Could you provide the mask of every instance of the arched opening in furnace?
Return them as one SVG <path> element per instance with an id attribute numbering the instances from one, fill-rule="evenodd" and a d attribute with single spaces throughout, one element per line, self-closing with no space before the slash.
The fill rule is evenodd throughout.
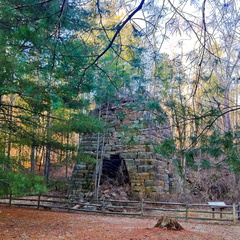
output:
<path id="1" fill-rule="evenodd" d="M 130 180 L 127 168 L 124 159 L 121 159 L 119 154 L 112 154 L 108 160 L 107 159 L 103 159 L 102 173 L 101 184 L 105 183 L 109 183 L 113 185 L 119 186 L 123 185 L 130 184 Z"/>

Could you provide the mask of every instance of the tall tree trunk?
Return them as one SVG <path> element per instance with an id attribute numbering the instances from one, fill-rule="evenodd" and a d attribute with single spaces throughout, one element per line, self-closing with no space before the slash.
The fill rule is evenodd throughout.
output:
<path id="1" fill-rule="evenodd" d="M 12 144 L 11 143 L 13 134 L 11 128 L 10 129 L 8 133 L 7 149 L 7 158 L 10 159 L 11 157 L 11 148 Z M 12 110 L 13 100 L 13 96 L 10 96 L 10 104 L 9 104 L 10 106 L 8 107 L 9 123 L 11 125 L 13 125 L 13 110 L 12 112 L 13 108 Z"/>
<path id="2" fill-rule="evenodd" d="M 236 87 L 236 105 L 238 108 L 239 100 L 239 90 L 238 87 L 239 89 L 238 82 L 237 80 Z M 235 126 L 240 126 L 240 125 L 238 121 L 238 111 L 235 111 Z"/>
<path id="3" fill-rule="evenodd" d="M 100 139 L 101 137 L 99 132 L 97 135 L 97 150 L 96 148 L 97 152 L 96 161 L 95 174 L 94 179 L 95 177 L 94 190 L 94 197 L 97 198 L 98 198 L 99 190 L 99 186 L 98 182 L 99 180 L 100 166 L 101 162 L 100 164 L 99 155 Z M 100 119 L 101 115 L 101 108 L 99 108 L 99 114 L 98 118 Z"/>
<path id="4" fill-rule="evenodd" d="M 65 170 L 65 174 L 66 180 L 68 177 L 68 169 L 69 155 L 69 151 L 70 150 L 66 149 L 66 155 Z M 69 144 L 69 132 L 67 135 L 67 147 Z"/>
<path id="5" fill-rule="evenodd" d="M 51 118 L 50 120 L 51 114 L 49 114 L 47 120 L 47 139 L 46 150 L 45 161 L 44 176 L 47 183 L 49 179 L 50 164 L 51 158 L 51 147 L 50 143 L 51 137 L 51 129 L 50 131 L 51 123 Z"/>
<path id="6" fill-rule="evenodd" d="M 49 180 L 50 162 L 50 157 L 51 153 L 50 146 L 51 145 L 47 144 L 46 149 L 45 165 L 44 171 L 44 175 L 46 182 L 47 184 Z"/>
<path id="7" fill-rule="evenodd" d="M 100 163 L 99 158 L 99 154 L 100 138 L 100 133 L 98 133 L 97 136 L 97 151 L 96 162 L 95 173 L 94 180 L 95 178 L 94 189 L 94 197 L 97 198 L 98 198 L 98 183 L 99 167 Z"/>
<path id="8" fill-rule="evenodd" d="M 102 135 L 102 144 L 100 156 L 101 157 L 97 156 L 98 158 L 96 166 L 96 171 L 95 175 L 96 179 L 95 184 L 95 197 L 98 198 L 99 196 L 100 185 L 101 181 L 102 174 L 103 158 L 105 149 L 105 141 L 106 133 L 105 131 Z M 108 100 L 106 110 L 106 114 L 105 123 L 106 123 L 108 118 L 109 104 L 109 98 Z M 97 152 L 99 151 L 100 135 L 99 133 L 98 136 L 98 141 L 97 148 Z M 99 117 L 100 119 L 101 110 L 99 110 Z"/>
<path id="9" fill-rule="evenodd" d="M 42 146 L 39 150 L 39 167 L 38 171 L 40 172 L 43 164 L 44 164 L 44 147 Z"/>
<path id="10" fill-rule="evenodd" d="M 187 126 L 185 118 L 186 114 L 186 112 L 185 105 L 186 105 L 182 96 L 182 91 L 180 83 L 178 86 L 178 90 L 180 99 L 181 106 L 181 110 L 183 118 L 183 122 L 179 127 L 179 141 L 180 151 L 180 156 L 182 172 L 183 184 L 183 189 L 185 184 L 186 164 L 186 158 L 185 154 L 186 144 L 186 126 Z"/>
<path id="11" fill-rule="evenodd" d="M 35 173 L 35 147 L 32 143 L 31 150 L 31 172 L 34 173 Z"/>
<path id="12" fill-rule="evenodd" d="M 59 162 L 61 163 L 63 161 L 64 151 L 65 150 L 60 149 L 59 158 Z M 61 144 L 64 145 L 64 134 L 62 134 L 61 137 Z"/>
<path id="13" fill-rule="evenodd" d="M 223 115 L 224 131 L 226 132 L 230 132 L 232 130 L 230 118 L 230 112 L 228 112 L 230 109 L 229 91 L 229 89 L 228 87 L 225 91 L 224 95 L 223 104 L 223 108 L 224 110 L 222 111 L 227 112 Z"/>

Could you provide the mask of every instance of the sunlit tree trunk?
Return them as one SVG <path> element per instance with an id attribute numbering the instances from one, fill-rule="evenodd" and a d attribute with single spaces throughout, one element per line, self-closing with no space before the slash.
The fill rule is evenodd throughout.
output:
<path id="1" fill-rule="evenodd" d="M 8 111 L 8 122 L 9 120 L 8 124 L 10 125 L 13 125 L 13 109 L 12 107 L 14 99 L 13 95 L 10 96 Z M 13 135 L 12 128 L 10 128 L 8 132 L 7 148 L 7 158 L 10 159 L 11 157 L 11 153 L 12 141 L 11 143 Z"/>

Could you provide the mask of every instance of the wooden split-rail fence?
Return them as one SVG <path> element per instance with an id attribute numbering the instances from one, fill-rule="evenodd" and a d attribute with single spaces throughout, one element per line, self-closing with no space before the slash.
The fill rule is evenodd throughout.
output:
<path id="1" fill-rule="evenodd" d="M 0 204 L 3 205 L 13 206 L 32 207 L 39 209 L 41 208 L 51 210 L 79 211 L 97 213 L 119 215 L 127 215 L 145 217 L 152 217 L 169 216 L 178 219 L 185 219 L 185 221 L 191 220 L 214 221 L 221 221 L 232 222 L 233 226 L 237 224 L 237 220 L 240 220 L 240 201 L 238 204 L 228 205 L 224 204 L 221 208 L 211 206 L 208 204 L 194 204 L 167 202 L 163 202 L 149 201 L 142 199 L 138 201 L 105 199 L 107 198 L 98 199 L 88 198 L 80 199 L 82 198 L 64 196 L 44 195 L 38 195 L 23 197 L 16 197 L 11 195 L 5 198 L 0 198 Z"/>

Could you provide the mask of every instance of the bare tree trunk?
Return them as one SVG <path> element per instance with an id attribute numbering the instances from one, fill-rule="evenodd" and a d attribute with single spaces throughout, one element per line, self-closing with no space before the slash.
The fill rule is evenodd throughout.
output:
<path id="1" fill-rule="evenodd" d="M 68 169 L 69 155 L 69 151 L 70 150 L 66 149 L 66 155 L 65 170 L 65 177 L 67 180 L 68 176 Z M 69 132 L 67 135 L 67 145 L 69 145 Z"/>
<path id="2" fill-rule="evenodd" d="M 35 173 L 35 147 L 33 144 L 31 147 L 31 172 L 34 173 Z"/>
<path id="3" fill-rule="evenodd" d="M 10 129 L 8 133 L 7 149 L 7 158 L 10 159 L 11 157 L 11 149 L 12 143 L 11 144 L 12 139 L 11 141 L 12 137 L 12 130 Z M 10 106 L 8 107 L 9 123 L 10 124 L 12 125 L 13 123 L 13 111 L 12 107 L 13 103 L 13 96 L 10 96 Z"/>
<path id="4" fill-rule="evenodd" d="M 60 150 L 59 157 L 59 162 L 61 163 L 63 159 L 64 152 L 61 148 Z M 63 146 L 64 142 L 64 136 L 62 133 L 61 138 L 61 143 Z"/>
<path id="5" fill-rule="evenodd" d="M 49 143 L 48 145 L 47 143 L 46 150 L 45 164 L 44 173 L 45 179 L 48 184 L 49 179 L 50 163 L 50 158 L 51 152 Z"/>
<path id="6" fill-rule="evenodd" d="M 107 134 L 103 133 L 102 138 L 102 146 L 100 156 L 99 158 L 99 151 L 100 139 L 100 135 L 98 132 L 98 136 L 97 153 L 97 159 L 95 175 L 95 189 L 94 193 L 96 198 L 100 197 L 99 196 L 100 183 L 101 183 L 102 172 L 103 158 L 104 153 L 105 135 Z M 108 116 L 109 100 L 108 101 L 106 111 L 106 116 L 105 123 L 107 120 Z M 99 119 L 101 115 L 101 110 L 99 110 Z"/>
<path id="7" fill-rule="evenodd" d="M 38 158 L 40 158 L 39 162 L 39 166 L 38 170 L 40 173 L 41 168 L 44 163 L 44 147 L 42 147 L 39 149 L 39 153 L 40 157 Z"/>
<path id="8" fill-rule="evenodd" d="M 50 164 L 51 160 L 51 147 L 50 143 L 51 137 L 51 129 L 50 131 L 51 123 L 51 118 L 50 120 L 51 114 L 49 114 L 47 120 L 47 127 L 46 125 L 47 131 L 47 139 L 46 150 L 45 161 L 44 176 L 47 183 L 49 179 Z"/>
<path id="9" fill-rule="evenodd" d="M 98 182 L 99 166 L 100 165 L 99 158 L 99 154 L 100 138 L 100 133 L 98 133 L 97 136 L 97 152 L 96 161 L 95 174 L 94 179 L 95 177 L 94 190 L 94 197 L 97 198 L 98 196 Z"/>
<path id="10" fill-rule="evenodd" d="M 229 91 L 229 87 L 226 87 L 225 89 L 223 103 L 222 102 L 223 108 L 223 112 L 225 112 L 223 116 L 224 131 L 226 132 L 230 132 L 232 130 L 230 118 L 230 112 L 227 112 L 230 110 L 230 106 Z M 230 80 L 229 81 L 230 83 Z"/>
<path id="11" fill-rule="evenodd" d="M 181 106 L 182 110 L 182 115 L 184 119 L 182 124 L 183 125 L 179 126 L 179 133 L 180 145 L 180 149 L 181 153 L 180 154 L 181 164 L 182 172 L 183 184 L 183 188 L 185 188 L 184 186 L 185 181 L 186 165 L 185 149 L 186 147 L 186 123 L 185 118 L 186 114 L 185 103 L 183 101 L 181 89 L 181 87 L 179 84 L 178 88 L 180 99 Z"/>
<path id="12" fill-rule="evenodd" d="M 239 102 L 239 92 L 238 88 L 239 88 L 238 84 L 238 80 L 237 79 L 236 88 L 236 106 L 238 106 Z M 239 126 L 240 124 L 238 122 L 238 111 L 236 111 L 235 114 L 235 126 Z"/>

